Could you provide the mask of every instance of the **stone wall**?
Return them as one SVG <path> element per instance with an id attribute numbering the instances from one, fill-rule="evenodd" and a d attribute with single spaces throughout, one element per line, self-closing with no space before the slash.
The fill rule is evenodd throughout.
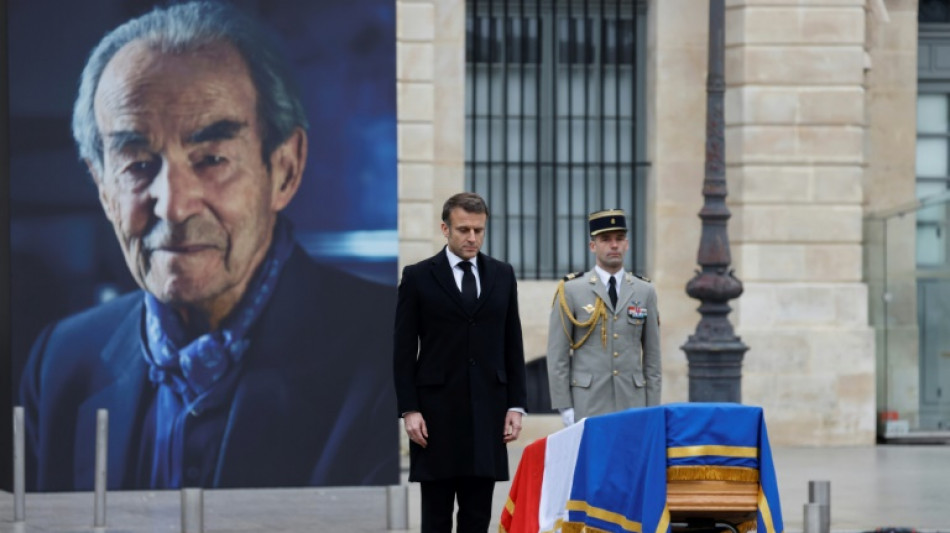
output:
<path id="1" fill-rule="evenodd" d="M 444 243 L 439 227 L 442 201 L 464 188 L 464 170 L 465 0 L 398 0 L 397 5 L 397 96 L 398 138 L 399 268 L 433 255 Z"/>
<path id="2" fill-rule="evenodd" d="M 875 435 L 875 373 L 874 338 L 868 324 L 868 294 L 862 271 L 863 197 L 866 134 L 865 87 L 865 0 L 814 0 L 791 3 L 762 0 L 738 0 L 727 2 L 727 160 L 733 218 L 734 265 L 746 288 L 736 307 L 736 328 L 750 348 L 744 361 L 744 402 L 765 406 L 772 442 L 816 445 L 873 443 Z"/>
<path id="3" fill-rule="evenodd" d="M 879 242 L 864 222 L 865 212 L 913 197 L 914 75 L 916 40 L 916 2 L 900 0 L 727 0 L 726 138 L 733 266 L 746 288 L 730 319 L 750 349 L 744 361 L 743 402 L 765 407 L 773 444 L 848 445 L 873 443 L 875 427 L 875 340 L 867 313 L 876 313 L 872 248 Z M 695 0 L 650 0 L 648 4 L 647 67 L 647 152 L 650 163 L 646 203 L 647 275 L 653 278 L 660 299 L 665 402 L 687 400 L 687 359 L 680 348 L 698 324 L 697 304 L 683 290 L 696 269 L 705 147 L 705 88 L 708 18 Z M 428 257 L 445 242 L 437 228 L 443 199 L 464 188 L 464 0 L 398 0 L 399 198 L 400 266 Z M 554 281 L 519 281 L 519 298 L 528 360 L 544 354 Z M 915 320 L 907 316 L 898 351 L 906 359 L 916 355 Z M 538 427 L 531 435 L 546 434 L 559 426 L 543 416 L 527 423 Z M 904 397 L 912 398 L 915 365 L 906 373 Z M 912 253 L 903 255 L 905 275 L 912 267 Z M 897 236 L 913 236 L 913 225 L 898 230 Z"/>

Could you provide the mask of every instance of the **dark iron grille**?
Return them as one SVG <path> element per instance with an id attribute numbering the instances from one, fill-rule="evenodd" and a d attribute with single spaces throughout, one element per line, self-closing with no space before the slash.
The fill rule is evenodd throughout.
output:
<path id="1" fill-rule="evenodd" d="M 523 279 L 549 279 L 593 267 L 588 249 L 587 214 L 600 209 L 620 207 L 628 212 L 630 246 L 626 265 L 643 272 L 643 192 L 647 164 L 642 157 L 642 106 L 643 8 L 640 2 L 577 0 L 474 0 L 467 3 L 466 70 L 466 188 L 484 196 L 492 210 L 485 247 L 487 253 L 510 262 Z"/>
<path id="2" fill-rule="evenodd" d="M 918 23 L 950 23 L 950 6 L 946 0 L 920 0 L 918 7 Z"/>

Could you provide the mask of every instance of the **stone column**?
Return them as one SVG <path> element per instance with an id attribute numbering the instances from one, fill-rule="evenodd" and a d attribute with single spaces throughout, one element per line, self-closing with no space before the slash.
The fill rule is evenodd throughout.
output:
<path id="1" fill-rule="evenodd" d="M 778 3 L 765 0 L 731 0 L 727 2 L 726 137 L 734 264 L 746 290 L 736 305 L 736 329 L 752 349 L 746 354 L 743 381 L 744 401 L 765 406 L 772 443 L 830 445 L 874 443 L 875 379 L 874 337 L 868 325 L 868 291 L 862 272 L 863 185 L 867 131 L 865 101 L 865 0 L 805 0 L 795 3 Z"/>
<path id="2" fill-rule="evenodd" d="M 465 0 L 398 0 L 397 5 L 397 92 L 398 138 L 399 258 L 400 268 L 432 255 L 444 242 L 438 226 L 442 204 L 447 197 L 464 189 L 465 15 Z"/>

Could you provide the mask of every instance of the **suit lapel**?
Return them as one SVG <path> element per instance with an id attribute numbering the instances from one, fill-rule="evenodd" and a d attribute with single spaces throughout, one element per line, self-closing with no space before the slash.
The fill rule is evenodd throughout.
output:
<path id="1" fill-rule="evenodd" d="M 333 281 L 314 277 L 315 272 L 299 248 L 287 263 L 268 306 L 250 332 L 252 342 L 233 393 L 228 420 L 218 457 L 213 485 L 219 487 L 250 486 L 255 487 L 274 486 L 275 482 L 295 484 L 327 483 L 340 466 L 329 461 L 339 461 L 342 443 L 351 443 L 353 428 L 362 424 L 353 421 L 351 415 L 362 416 L 368 412 L 363 401 L 385 395 L 385 391 L 358 389 L 355 385 L 370 383 L 363 377 L 377 373 L 373 368 L 355 368 L 352 377 L 345 365 L 361 365 L 364 357 L 353 359 L 346 350 L 358 350 L 367 342 L 346 339 L 346 332 L 341 330 L 352 316 L 327 316 L 315 321 L 311 317 L 323 298 L 337 292 Z M 326 382 L 310 379 L 319 370 Z M 315 344 L 328 353 L 315 354 L 311 349 Z M 314 409 L 320 410 L 321 416 L 315 416 Z M 369 332 L 382 328 L 370 327 Z"/>
<path id="2" fill-rule="evenodd" d="M 247 467 L 251 465 L 279 460 L 286 451 L 287 446 L 283 440 L 300 433 L 297 425 L 308 414 L 299 412 L 302 406 L 313 404 L 297 396 L 301 391 L 297 388 L 287 386 L 294 378 L 287 373 L 294 371 L 291 366 L 272 365 L 251 368 L 249 359 L 236 382 L 229 407 L 228 421 L 221 441 L 212 481 L 212 486 L 260 485 L 268 483 L 268 474 L 279 480 L 285 473 L 277 472 L 261 472 L 260 468 Z M 279 357 L 294 347 L 282 346 L 279 339 L 275 345 L 270 342 L 275 336 L 264 333 L 259 335 L 255 334 L 256 341 L 247 355 L 248 359 Z M 283 389 L 278 395 L 274 390 L 275 384 L 282 384 Z M 280 416 L 267 416 L 277 412 Z"/>
<path id="3" fill-rule="evenodd" d="M 498 266 L 483 254 L 479 253 L 477 257 L 477 264 L 480 293 L 474 310 L 467 310 L 462 301 L 460 291 L 456 283 L 452 267 L 450 265 L 444 248 L 437 255 L 431 258 L 430 265 L 433 276 L 448 295 L 464 313 L 472 315 L 477 314 L 495 288 L 498 272 Z"/>
<path id="4" fill-rule="evenodd" d="M 636 291 L 636 287 L 634 283 L 633 276 L 629 273 L 624 272 L 623 281 L 620 285 L 620 290 L 618 300 L 618 310 L 626 309 L 628 303 L 635 295 Z"/>
<path id="5" fill-rule="evenodd" d="M 221 441 L 212 486 L 263 486 L 275 479 L 282 479 L 288 474 L 247 466 L 268 462 L 293 461 L 300 458 L 289 457 L 287 450 L 295 447 L 286 440 L 301 435 L 310 424 L 301 422 L 311 416 L 314 403 L 313 399 L 321 387 L 303 388 L 292 386 L 301 366 L 292 359 L 301 349 L 299 336 L 287 332 L 300 330 L 301 311 L 309 304 L 299 301 L 299 268 L 303 259 L 297 249 L 285 265 L 275 292 L 250 332 L 251 347 L 244 360 L 231 397 L 227 424 Z M 309 339 L 318 339 L 338 333 L 325 329 L 325 321 L 307 324 Z M 280 416 L 268 416 L 277 412 Z"/>
<path id="6" fill-rule="evenodd" d="M 352 484 L 387 479 L 389 467 L 394 480 L 398 475 L 395 434 L 391 442 L 371 421 L 386 420 L 395 413 L 391 388 L 392 368 L 383 358 L 370 355 L 379 351 L 372 341 L 392 323 L 396 291 L 360 281 L 343 289 L 340 284 L 352 278 L 313 264 L 298 247 L 282 272 L 270 302 L 249 333 L 252 342 L 234 392 L 227 425 L 218 458 L 213 487 L 250 487 Z M 338 297 L 344 290 L 356 303 L 327 311 L 324 303 Z M 355 313 L 372 297 L 380 312 L 367 314 L 362 322 L 354 321 Z M 429 294 L 440 291 L 426 277 L 424 262 L 419 276 Z M 392 450 L 392 456 L 375 453 L 381 449 Z"/>
<path id="7" fill-rule="evenodd" d="M 481 290 L 475 307 L 472 314 L 477 314 L 494 289 L 497 278 L 497 266 L 493 261 L 489 261 L 485 255 L 479 252 L 477 260 L 478 264 L 478 273 Z"/>
<path id="8" fill-rule="evenodd" d="M 591 269 L 586 275 L 588 282 L 591 286 L 591 290 L 605 303 L 605 305 L 608 310 L 615 311 L 612 306 L 607 291 L 606 287 L 595 270 Z M 618 305 L 620 301 L 618 298 Z"/>
<path id="9" fill-rule="evenodd" d="M 143 358 L 140 331 L 142 308 L 139 304 L 123 321 L 102 351 L 102 367 L 111 371 L 113 381 L 96 393 L 90 396 L 79 406 L 75 457 L 95 457 L 95 440 L 98 409 L 108 407 L 108 487 L 122 487 L 127 474 L 128 453 L 137 454 L 138 449 L 130 444 L 139 424 L 138 416 L 147 384 L 147 364 Z M 76 461 L 76 480 L 94 480 L 94 462 L 88 460 Z"/>
<path id="10" fill-rule="evenodd" d="M 469 313 L 462 300 L 460 291 L 456 283 L 453 271 L 450 265 L 444 247 L 443 250 L 431 258 L 430 266 L 432 274 L 449 298 L 453 300 L 460 309 L 467 314 Z"/>

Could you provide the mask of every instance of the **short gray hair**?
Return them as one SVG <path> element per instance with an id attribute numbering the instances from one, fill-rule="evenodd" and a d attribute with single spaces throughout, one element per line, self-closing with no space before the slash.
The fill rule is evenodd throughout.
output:
<path id="1" fill-rule="evenodd" d="M 234 46 L 247 64 L 252 82 L 257 92 L 257 113 L 262 126 L 262 154 L 265 164 L 269 164 L 269 155 L 299 127 L 306 129 L 308 125 L 299 90 L 291 75 L 291 69 L 275 44 L 257 23 L 234 8 L 222 3 L 201 1 L 156 8 L 144 15 L 126 22 L 108 33 L 92 51 L 81 76 L 79 92 L 74 106 L 72 128 L 80 156 L 102 171 L 104 152 L 103 141 L 95 119 L 94 98 L 101 77 L 107 65 L 119 50 L 133 41 L 142 40 L 164 53 L 181 53 L 219 42 L 227 42 Z"/>

